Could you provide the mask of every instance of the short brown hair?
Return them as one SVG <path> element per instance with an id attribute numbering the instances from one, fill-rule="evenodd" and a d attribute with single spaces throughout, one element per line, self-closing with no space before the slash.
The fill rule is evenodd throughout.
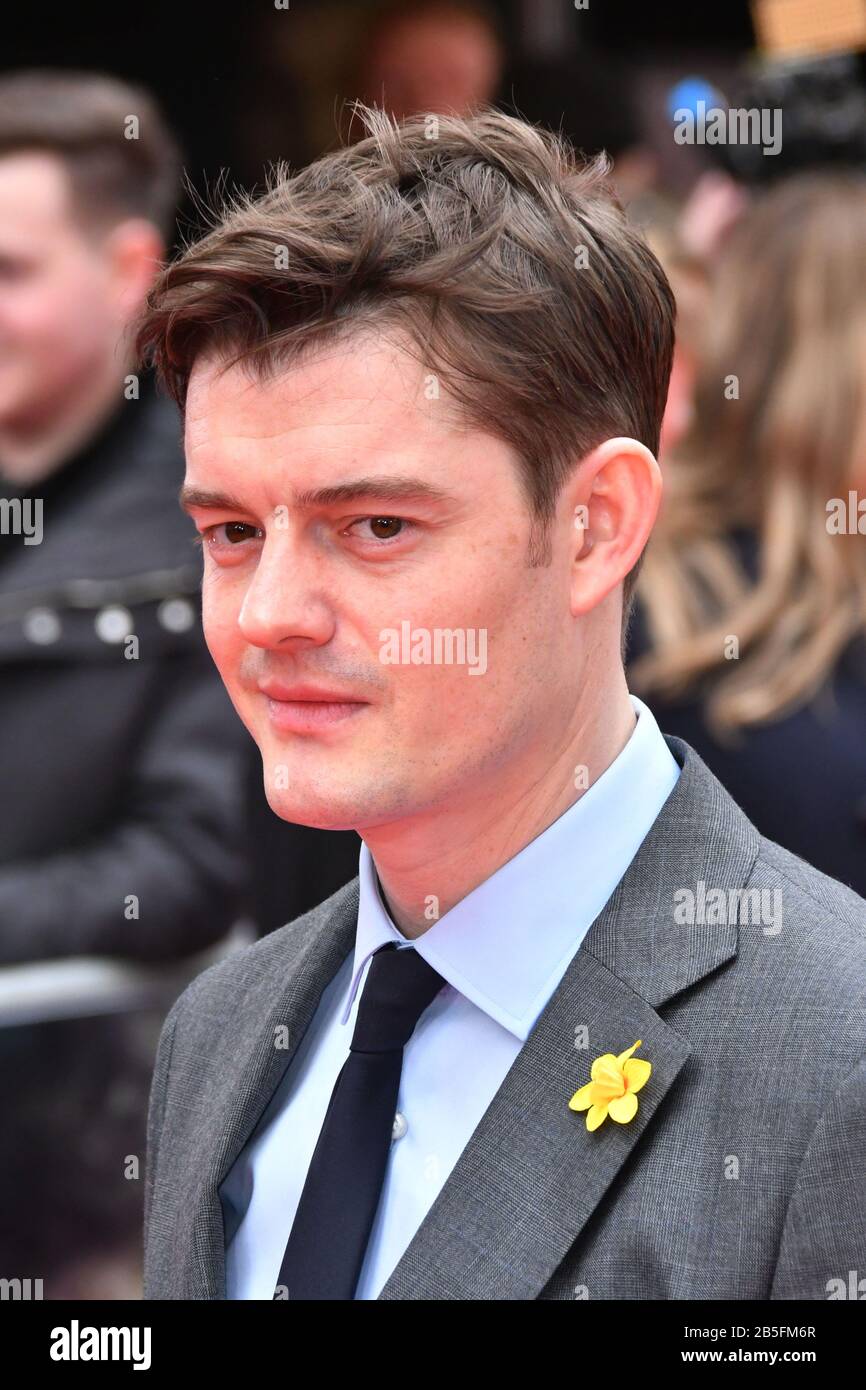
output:
<path id="1" fill-rule="evenodd" d="M 175 211 L 180 189 L 182 152 L 153 99 L 144 89 L 99 73 L 29 69 L 0 75 L 0 156 L 27 150 L 43 150 L 61 157 L 69 174 L 74 212 L 81 224 L 103 226 L 128 216 L 142 216 L 157 226 L 169 244 L 173 240 Z M 139 121 L 135 139 L 127 137 L 127 122 L 132 115 Z"/>
<path id="2" fill-rule="evenodd" d="M 403 326 L 431 370 L 464 406 L 471 422 L 505 440 L 519 455 L 524 488 L 541 531 L 530 563 L 549 560 L 549 525 L 561 487 L 576 462 L 609 436 L 629 435 L 657 453 L 673 349 L 674 300 L 663 269 L 626 217 L 608 182 L 609 162 L 604 155 L 585 165 L 563 137 L 488 107 L 469 117 L 417 115 L 398 122 L 377 108 L 354 103 L 367 131 L 359 143 L 338 149 L 293 175 L 280 160 L 263 195 L 235 194 L 210 232 L 163 271 L 152 290 L 136 342 L 182 409 L 193 361 L 203 349 L 243 361 L 263 378 L 345 328 L 387 324 Z M 627 611 L 637 568 L 625 580 Z"/>

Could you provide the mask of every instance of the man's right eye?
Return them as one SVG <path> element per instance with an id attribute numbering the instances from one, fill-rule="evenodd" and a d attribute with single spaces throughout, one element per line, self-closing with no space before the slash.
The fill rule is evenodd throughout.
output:
<path id="1" fill-rule="evenodd" d="M 225 524 L 226 539 L 231 543 L 235 544 L 251 538 L 250 533 L 254 538 L 259 529 L 247 523 L 230 522 Z"/>
<path id="2" fill-rule="evenodd" d="M 213 547 L 226 543 L 233 546 L 250 539 L 254 539 L 263 536 L 261 530 L 251 524 L 236 522 L 227 522 L 205 528 L 203 534 L 206 544 Z"/>

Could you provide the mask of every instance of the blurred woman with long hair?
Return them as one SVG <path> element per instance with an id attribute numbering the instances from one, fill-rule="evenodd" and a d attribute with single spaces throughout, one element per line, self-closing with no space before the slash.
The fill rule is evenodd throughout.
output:
<path id="1" fill-rule="evenodd" d="M 853 173 L 798 175 L 762 196 L 731 234 L 715 274 L 700 347 L 692 423 L 665 463 L 666 492 L 661 515 L 644 561 L 629 649 L 630 687 L 652 705 L 664 730 L 691 742 L 762 832 L 866 896 L 866 177 Z"/>

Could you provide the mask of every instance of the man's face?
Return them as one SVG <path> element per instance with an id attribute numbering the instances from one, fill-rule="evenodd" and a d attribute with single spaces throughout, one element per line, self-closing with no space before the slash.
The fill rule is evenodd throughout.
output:
<path id="1" fill-rule="evenodd" d="M 238 713 L 262 751 L 265 792 L 273 810 L 286 820 L 326 828 L 371 828 L 472 798 L 486 804 L 510 782 L 525 784 L 536 763 L 557 747 L 573 707 L 580 667 L 569 603 L 570 515 L 554 524 L 552 564 L 527 567 L 531 520 L 513 454 L 501 440 L 465 426 L 443 389 L 437 399 L 423 368 L 396 344 L 356 334 L 265 384 L 203 355 L 193 367 L 186 407 L 186 489 L 199 495 L 187 503 L 204 543 L 203 613 L 206 641 Z M 235 499 L 205 507 L 205 492 Z"/>
<path id="2" fill-rule="evenodd" d="M 96 363 L 104 359 L 107 344 L 115 344 L 119 327 L 115 316 L 108 268 L 97 244 L 86 237 L 74 219 L 70 203 L 68 176 L 59 158 L 50 153 L 24 152 L 0 156 L 0 420 L 37 421 L 69 399 L 85 384 Z"/>

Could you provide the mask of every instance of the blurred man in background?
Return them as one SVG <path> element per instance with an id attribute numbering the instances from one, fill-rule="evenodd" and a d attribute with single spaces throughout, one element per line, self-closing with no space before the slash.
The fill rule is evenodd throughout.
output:
<path id="1" fill-rule="evenodd" d="M 494 99 L 499 85 L 505 56 L 494 11 L 471 0 L 388 0 L 374 11 L 362 39 L 357 72 L 357 90 L 362 97 L 389 110 L 398 120 L 417 112 L 467 114 Z"/>
<path id="2" fill-rule="evenodd" d="M 0 744 L 5 790 L 0 802 L 0 966 L 89 954 L 153 962 L 176 960 L 223 938 L 237 917 L 245 878 L 243 785 L 251 749 L 210 661 L 199 627 L 200 560 L 176 499 L 184 468 L 177 412 L 134 367 L 127 334 L 172 238 L 180 174 L 179 150 L 148 94 L 97 74 L 23 71 L 0 79 L 0 666 Z M 44 1277 L 46 1298 L 93 1288 L 75 1266 L 134 1239 L 140 1224 L 139 1184 L 125 1178 L 124 1157 L 142 1152 L 150 1045 L 134 1042 L 133 1019 L 91 1018 L 0 1029 L 3 1127 L 0 1179 L 7 1198 L 0 1221 L 0 1274 Z"/>
<path id="3" fill-rule="evenodd" d="M 242 875 L 235 844 L 241 821 L 236 777 L 243 746 L 202 644 L 196 611 L 199 566 L 189 528 L 175 505 L 182 466 L 177 413 L 133 367 L 124 331 L 143 303 L 171 229 L 179 172 L 177 149 L 146 95 L 105 78 L 54 74 L 19 74 L 0 82 L 0 477 L 10 519 L 42 516 L 40 538 L 7 528 L 0 582 L 0 659 L 5 667 L 0 723 L 8 795 L 0 812 L 0 959 L 6 962 L 98 952 L 151 960 L 177 957 L 214 941 L 233 922 Z M 125 899 L 138 895 L 139 916 Z"/>

